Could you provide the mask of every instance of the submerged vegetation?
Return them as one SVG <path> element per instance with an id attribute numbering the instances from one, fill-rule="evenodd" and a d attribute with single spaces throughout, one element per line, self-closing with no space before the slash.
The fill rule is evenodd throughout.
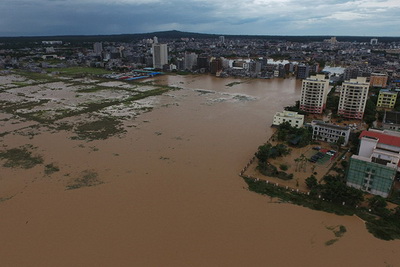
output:
<path id="1" fill-rule="evenodd" d="M 84 170 L 86 171 L 82 172 L 81 176 L 77 178 L 69 185 L 65 188 L 68 190 L 78 189 L 84 187 L 89 187 L 99 185 L 105 183 L 98 178 L 98 173 L 95 172 L 90 170 Z"/>
<path id="2" fill-rule="evenodd" d="M 53 173 L 60 171 L 59 167 L 58 167 L 52 163 L 50 164 L 45 165 L 45 168 L 44 173 L 47 175 L 51 175 Z"/>
<path id="3" fill-rule="evenodd" d="M 125 132 L 122 126 L 122 122 L 116 118 L 110 117 L 102 117 L 97 120 L 86 122 L 79 124 L 74 128 L 74 131 L 77 135 L 76 139 L 100 140 L 103 139 L 103 140 L 115 135 Z"/>
<path id="4" fill-rule="evenodd" d="M 351 194 L 341 195 L 340 189 L 335 188 L 340 191 L 330 192 L 324 197 L 310 193 L 309 195 L 300 192 L 287 190 L 286 189 L 264 181 L 243 176 L 242 177 L 247 184 L 249 190 L 260 194 L 278 198 L 282 201 L 306 207 L 314 210 L 318 210 L 341 215 L 355 215 L 366 221 L 366 226 L 369 232 L 379 239 L 387 240 L 400 239 L 400 207 L 393 210 L 389 210 L 374 201 L 369 203 L 369 207 L 359 207 L 354 205 L 361 202 L 357 193 L 352 202 L 340 203 L 343 199 L 352 199 Z M 340 228 L 333 233 L 338 237 L 344 234 L 347 230 L 344 228 Z M 338 240 L 328 240 L 326 245 L 331 245 Z M 340 187 L 335 182 L 332 187 Z"/>
<path id="5" fill-rule="evenodd" d="M 43 164 L 43 159 L 41 156 L 37 155 L 33 155 L 32 151 L 33 147 L 28 145 L 20 147 L 9 149 L 10 150 L 2 151 L 0 153 L 0 159 L 6 160 L 3 166 L 6 167 L 14 168 L 18 167 L 22 168 L 29 169 L 39 164 Z"/>
<path id="6" fill-rule="evenodd" d="M 153 84 L 153 82 L 123 81 L 118 81 L 118 86 L 110 86 L 99 84 L 110 80 L 96 76 L 109 72 L 102 69 L 79 67 L 69 67 L 71 68 L 49 69 L 53 74 L 31 72 L 20 70 L 14 72 L 18 77 L 11 88 L 3 87 L 2 91 L 13 89 L 17 91 L 10 93 L 15 95 L 15 99 L 4 99 L 0 101 L 0 110 L 11 115 L 14 120 L 36 122 L 51 129 L 73 131 L 78 139 L 105 139 L 124 132 L 121 116 L 114 116 L 112 110 L 117 109 L 120 114 L 124 106 L 129 110 L 126 116 L 135 117 L 139 113 L 151 111 L 153 107 L 144 105 L 139 102 L 149 97 L 156 96 L 180 88 Z M 62 90 L 64 87 L 67 94 L 65 98 L 54 98 L 53 90 Z M 96 119 L 86 122 L 87 118 L 83 118 L 84 122 L 77 124 L 70 120 L 64 120 L 69 118 L 81 120 L 80 115 L 91 118 L 95 115 Z M 9 134 L 12 132 L 3 132 L 2 137 Z M 27 90 L 19 88 L 27 86 Z M 68 96 L 75 93 L 75 97 Z M 58 81 L 60 84 L 51 84 Z"/>

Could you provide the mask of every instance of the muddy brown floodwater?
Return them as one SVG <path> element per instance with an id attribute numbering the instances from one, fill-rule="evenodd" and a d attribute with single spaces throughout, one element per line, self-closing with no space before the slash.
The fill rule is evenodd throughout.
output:
<path id="1" fill-rule="evenodd" d="M 156 105 L 154 109 L 124 123 L 127 128 L 126 134 L 98 141 L 71 140 L 69 132 L 44 130 L 33 136 L 10 134 L 3 137 L 0 145 L 14 147 L 31 143 L 47 163 L 53 162 L 61 170 L 50 175 L 43 174 L 43 164 L 27 170 L 1 167 L 0 197 L 12 199 L 0 202 L 0 266 L 400 266 L 400 241 L 381 241 L 368 233 L 363 222 L 357 217 L 339 216 L 279 202 L 248 191 L 238 173 L 254 153 L 258 146 L 267 140 L 271 133 L 270 127 L 274 113 L 298 99 L 300 91 L 300 82 L 293 79 L 253 80 L 223 79 L 207 76 L 190 76 L 164 76 L 153 79 L 153 83 L 183 88 L 154 98 Z M 84 172 L 98 173 L 99 185 L 70 190 L 65 187 Z M 329 246 L 326 242 L 336 238 L 331 228 L 344 225 L 348 231 Z"/>

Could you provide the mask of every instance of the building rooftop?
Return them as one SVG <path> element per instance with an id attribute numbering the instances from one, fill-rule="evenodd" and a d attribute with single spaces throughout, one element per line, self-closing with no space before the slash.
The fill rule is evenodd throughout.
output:
<path id="1" fill-rule="evenodd" d="M 383 133 L 384 132 L 370 131 L 364 131 L 360 134 L 359 138 L 367 137 L 378 140 L 378 143 L 380 143 L 393 146 L 400 147 L 400 136 L 396 136 Z"/>
<path id="2" fill-rule="evenodd" d="M 385 114 L 383 123 L 390 124 L 400 124 L 400 112 L 396 112 L 386 111 Z"/>
<path id="3" fill-rule="evenodd" d="M 380 93 L 384 93 L 395 94 L 397 95 L 397 92 L 389 90 L 390 89 L 382 89 L 381 88 Z"/>
<path id="4" fill-rule="evenodd" d="M 313 119 L 312 124 L 318 125 L 324 127 L 332 128 L 333 129 L 342 130 L 346 131 L 350 129 L 349 128 L 348 126 L 342 126 L 326 123 L 322 121 L 314 120 Z"/>

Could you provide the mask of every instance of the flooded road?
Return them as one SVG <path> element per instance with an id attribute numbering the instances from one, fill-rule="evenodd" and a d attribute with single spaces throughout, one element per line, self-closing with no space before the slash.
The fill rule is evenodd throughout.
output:
<path id="1" fill-rule="evenodd" d="M 182 88 L 154 97 L 154 109 L 133 119 L 124 121 L 127 131 L 122 135 L 95 141 L 72 140 L 70 132 L 39 129 L 37 135 L 10 134 L 2 137 L 0 145 L 13 147 L 31 144 L 47 163 L 54 163 L 61 170 L 46 176 L 42 164 L 30 169 L 1 168 L 0 181 L 0 198 L 13 198 L 0 202 L 1 266 L 339 266 L 399 266 L 400 241 L 381 241 L 369 234 L 360 218 L 329 214 L 275 201 L 248 191 L 238 173 L 253 155 L 259 145 L 265 142 L 271 134 L 270 126 L 275 112 L 295 102 L 300 94 L 300 82 L 293 79 L 256 80 L 222 79 L 209 76 L 160 76 L 151 81 L 157 84 Z M 73 184 L 76 178 L 87 172 L 97 173 L 97 185 L 66 191 L 66 186 Z M 331 228 L 343 224 L 348 231 L 332 246 L 325 243 L 335 238 Z"/>

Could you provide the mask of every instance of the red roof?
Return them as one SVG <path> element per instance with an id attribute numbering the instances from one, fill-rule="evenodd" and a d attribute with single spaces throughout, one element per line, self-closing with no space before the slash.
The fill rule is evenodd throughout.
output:
<path id="1" fill-rule="evenodd" d="M 369 131 L 363 131 L 360 135 L 360 139 L 365 136 L 374 138 L 378 139 L 378 143 L 380 143 L 393 146 L 400 147 L 400 137 L 389 135 L 377 132 Z"/>

